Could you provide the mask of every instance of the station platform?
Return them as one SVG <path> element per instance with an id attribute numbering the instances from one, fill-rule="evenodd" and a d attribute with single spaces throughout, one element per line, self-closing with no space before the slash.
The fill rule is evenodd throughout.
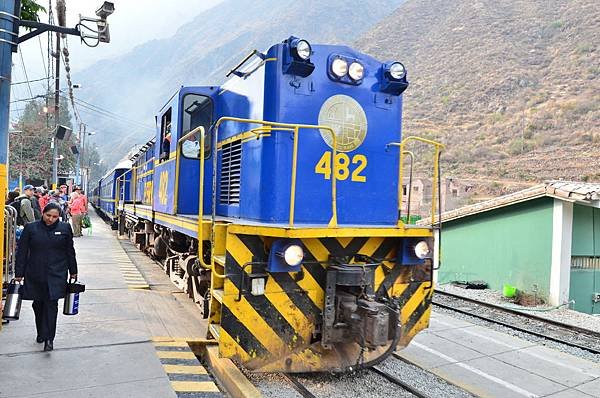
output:
<path id="1" fill-rule="evenodd" d="M 168 278 L 157 266 L 139 267 L 131 260 L 136 255 L 143 256 L 128 242 L 120 242 L 113 231 L 90 210 L 93 227 L 92 235 L 75 239 L 80 281 L 86 284 L 86 291 L 81 294 L 79 315 L 64 316 L 60 300 L 57 331 L 53 352 L 42 352 L 43 344 L 35 343 L 36 333 L 31 301 L 23 301 L 20 319 L 4 325 L 0 333 L 0 397 L 42 397 L 47 398 L 78 397 L 163 397 L 208 398 L 224 396 L 189 347 L 187 341 L 205 338 L 205 330 L 200 312 L 196 305 L 170 283 Z M 128 256 L 127 244 L 132 249 Z"/>
<path id="2" fill-rule="evenodd" d="M 480 397 L 537 397 L 570 398 L 600 397 L 600 364 L 544 346 L 542 342 L 528 341 L 434 311 L 432 315 L 430 328 L 416 336 L 408 347 L 399 352 L 403 358 Z"/>

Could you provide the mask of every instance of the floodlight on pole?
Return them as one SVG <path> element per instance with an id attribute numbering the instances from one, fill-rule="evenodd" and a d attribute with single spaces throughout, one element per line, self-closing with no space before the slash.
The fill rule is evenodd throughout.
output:
<path id="1" fill-rule="evenodd" d="M 114 3 L 106 1 L 105 1 L 101 7 L 96 10 L 95 14 L 102 19 L 106 19 L 109 16 L 114 12 Z"/>

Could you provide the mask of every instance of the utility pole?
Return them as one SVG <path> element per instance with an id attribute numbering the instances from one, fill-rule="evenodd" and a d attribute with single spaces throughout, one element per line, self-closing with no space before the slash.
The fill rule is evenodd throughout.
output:
<path id="1" fill-rule="evenodd" d="M 8 136 L 10 100 L 11 75 L 12 61 L 12 52 L 16 51 L 18 39 L 18 31 L 20 12 L 20 0 L 0 0 L 0 194 L 4 199 L 7 193 L 8 179 L 7 167 L 8 159 Z M 0 240 L 0 284 L 4 281 L 2 261 L 3 257 L 5 243 L 3 237 Z M 0 211 L 0 227 L 4 225 L 4 211 Z M 0 289 L 0 300 L 2 294 Z"/>
<path id="2" fill-rule="evenodd" d="M 56 133 L 59 122 L 59 117 L 60 83 L 60 78 L 61 36 L 60 32 L 56 32 L 56 52 L 54 53 L 55 59 L 55 85 L 54 108 L 54 128 Z M 52 179 L 53 189 L 58 188 L 58 143 L 55 137 L 53 137 L 53 174 Z M 66 9 L 64 0 L 58 0 L 56 5 L 57 11 L 57 18 L 60 26 L 65 26 L 65 15 Z"/>
<path id="3" fill-rule="evenodd" d="M 86 133 L 85 132 L 86 125 L 84 123 L 80 123 L 79 129 L 78 140 L 78 150 L 76 156 L 77 156 L 76 161 L 77 161 L 76 166 L 76 184 L 81 187 L 82 183 L 81 162 L 83 155 L 83 151 Z"/>

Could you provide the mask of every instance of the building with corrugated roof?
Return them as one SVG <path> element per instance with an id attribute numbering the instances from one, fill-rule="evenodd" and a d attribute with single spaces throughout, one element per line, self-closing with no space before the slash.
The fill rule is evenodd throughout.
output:
<path id="1" fill-rule="evenodd" d="M 509 284 L 525 292 L 537 294 L 553 305 L 560 305 L 574 299 L 574 309 L 588 313 L 600 313 L 600 184 L 552 181 L 505 196 L 442 213 L 441 252 L 442 265 L 437 276 L 439 282 L 484 280 L 492 290 L 502 290 L 503 284 Z"/>

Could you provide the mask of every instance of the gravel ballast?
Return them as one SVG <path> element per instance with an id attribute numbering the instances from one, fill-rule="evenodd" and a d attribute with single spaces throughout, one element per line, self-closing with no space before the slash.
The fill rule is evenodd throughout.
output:
<path id="1" fill-rule="evenodd" d="M 414 397 L 413 394 L 372 371 L 368 370 L 362 370 L 344 374 L 316 373 L 296 374 L 292 375 L 313 394 L 320 398 L 377 398 L 384 397 L 405 398 Z M 446 397 L 469 398 L 475 397 L 464 390 L 445 381 L 432 373 L 394 357 L 390 357 L 377 366 L 382 370 L 396 377 L 426 395 L 433 397 Z M 280 374 L 259 374 L 244 372 L 251 382 L 258 388 L 265 398 L 296 398 L 301 396 L 293 387 L 291 382 Z"/>

